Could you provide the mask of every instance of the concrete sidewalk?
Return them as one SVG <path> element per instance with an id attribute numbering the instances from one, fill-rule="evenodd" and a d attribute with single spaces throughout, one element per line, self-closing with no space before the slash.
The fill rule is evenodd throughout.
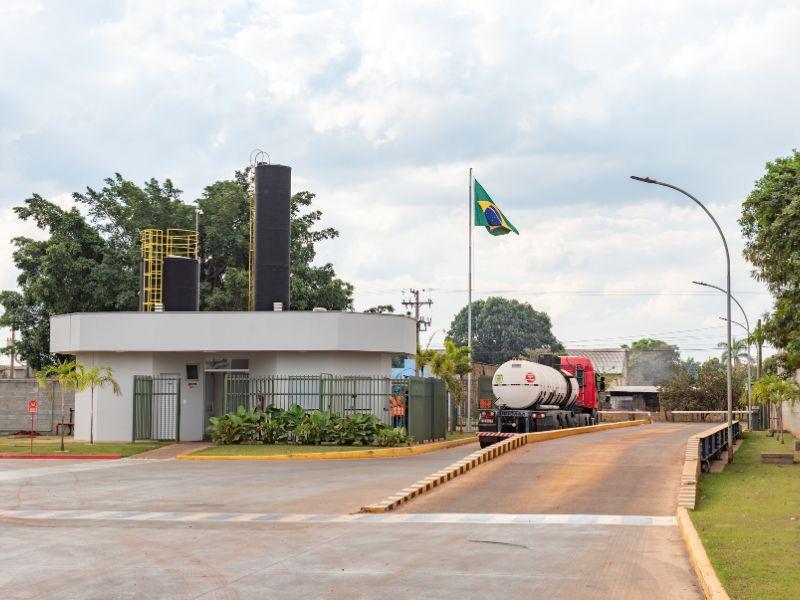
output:
<path id="1" fill-rule="evenodd" d="M 128 458 L 133 459 L 170 459 L 182 454 L 187 454 L 201 450 L 210 446 L 211 444 L 207 442 L 182 442 L 180 443 L 172 444 L 153 450 L 137 454 Z"/>

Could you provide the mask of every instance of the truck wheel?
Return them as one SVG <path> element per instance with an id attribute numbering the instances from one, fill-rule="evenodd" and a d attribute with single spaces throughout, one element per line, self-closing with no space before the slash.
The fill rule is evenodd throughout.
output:
<path id="1" fill-rule="evenodd" d="M 487 447 L 493 444 L 497 441 L 496 438 L 492 437 L 484 436 L 480 436 L 479 438 L 479 442 L 480 446 L 482 449 Z"/>

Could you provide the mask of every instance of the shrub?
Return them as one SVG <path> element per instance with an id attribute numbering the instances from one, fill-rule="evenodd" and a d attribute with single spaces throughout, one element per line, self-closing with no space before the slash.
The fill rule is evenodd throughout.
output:
<path id="1" fill-rule="evenodd" d="M 392 446 L 409 443 L 411 439 L 404 428 L 391 428 L 381 423 L 375 415 L 359 413 L 341 417 L 331 413 L 317 410 L 308 412 L 298 404 L 286 411 L 271 405 L 263 411 L 257 408 L 247 412 L 241 405 L 233 412 L 210 419 L 211 424 L 208 429 L 213 441 L 222 444 L 236 444 L 255 442 L 268 444 L 277 443 L 290 443 L 318 445 L 322 443 L 334 443 L 342 445 L 369 445 Z"/>

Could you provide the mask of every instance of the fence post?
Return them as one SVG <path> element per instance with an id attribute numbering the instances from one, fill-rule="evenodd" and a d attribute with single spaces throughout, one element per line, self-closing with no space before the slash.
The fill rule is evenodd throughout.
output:
<path id="1" fill-rule="evenodd" d="M 180 442 L 181 399 L 181 381 L 179 377 L 176 381 L 176 443 Z"/>

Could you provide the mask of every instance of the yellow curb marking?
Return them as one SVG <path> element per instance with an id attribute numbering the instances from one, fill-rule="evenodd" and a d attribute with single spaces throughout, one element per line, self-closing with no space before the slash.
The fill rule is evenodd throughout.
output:
<path id="1" fill-rule="evenodd" d="M 685 507 L 681 506 L 677 510 L 676 516 L 679 528 L 686 544 L 692 564 L 697 575 L 706 598 L 710 600 L 729 600 L 729 596 L 722 585 L 710 561 L 698 534 Z"/>
<path id="2" fill-rule="evenodd" d="M 477 442 L 477 437 L 468 437 L 468 438 L 393 448 L 381 448 L 377 449 L 329 452 L 270 455 L 196 455 L 192 454 L 175 456 L 180 460 L 306 460 L 353 459 L 387 458 L 419 455 Z"/>

